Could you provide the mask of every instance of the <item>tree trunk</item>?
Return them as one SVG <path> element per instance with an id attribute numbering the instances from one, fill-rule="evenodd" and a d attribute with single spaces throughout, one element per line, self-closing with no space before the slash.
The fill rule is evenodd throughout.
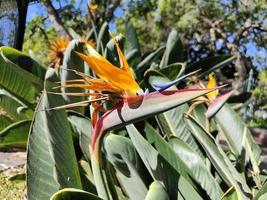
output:
<path id="1" fill-rule="evenodd" d="M 52 23 L 53 24 L 55 29 L 59 36 L 64 37 L 68 36 L 68 37 L 72 38 L 71 34 L 68 31 L 64 26 L 58 14 L 56 9 L 54 7 L 51 1 L 52 0 L 44 0 L 42 2 L 46 9 L 47 10 L 49 19 Z"/>
<path id="2" fill-rule="evenodd" d="M 231 51 L 231 55 L 235 56 L 236 57 L 235 68 L 237 72 L 238 78 L 241 82 L 242 81 L 246 78 L 247 72 L 246 64 L 244 58 L 241 53 L 240 53 L 237 45 L 232 43 L 228 43 L 227 46 L 230 50 Z"/>
<path id="3" fill-rule="evenodd" d="M 24 0 L 17 0 L 17 4 L 18 8 L 19 16 L 18 28 L 15 45 L 16 49 L 21 50 L 22 50 L 23 43 L 25 30 L 26 14 L 27 16 L 28 1 Z"/>

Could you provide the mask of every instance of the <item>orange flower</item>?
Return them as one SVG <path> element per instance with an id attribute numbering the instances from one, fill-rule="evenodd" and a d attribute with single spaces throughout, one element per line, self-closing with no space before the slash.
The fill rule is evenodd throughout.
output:
<path id="1" fill-rule="evenodd" d="M 89 54 L 87 55 L 77 52 L 76 51 L 77 55 L 87 63 L 92 71 L 96 74 L 97 78 L 89 76 L 85 74 L 74 70 L 77 75 L 81 76 L 82 79 L 74 80 L 68 80 L 66 85 L 62 85 L 58 87 L 63 87 L 82 88 L 87 90 L 90 92 L 78 93 L 65 93 L 68 95 L 86 96 L 91 97 L 89 101 L 83 102 L 81 104 L 77 104 L 77 103 L 64 106 L 59 108 L 66 108 L 69 106 L 82 106 L 90 104 L 95 108 L 92 118 L 93 126 L 97 119 L 97 114 L 99 111 L 103 112 L 102 106 L 105 102 L 111 99 L 123 99 L 129 97 L 143 94 L 143 92 L 135 80 L 134 75 L 117 43 L 114 38 L 115 45 L 119 56 L 120 64 L 120 68 L 113 65 L 96 51 L 92 46 L 87 43 L 85 44 Z"/>
<path id="2" fill-rule="evenodd" d="M 90 39 L 86 41 L 85 36 L 81 36 L 80 40 L 81 38 L 81 41 L 87 42 L 86 43 L 91 46 L 95 49 L 95 44 L 93 40 L 91 39 Z"/>
<path id="3" fill-rule="evenodd" d="M 62 87 L 78 87 L 96 91 L 107 92 L 115 94 L 115 95 L 123 98 L 124 97 L 142 94 L 142 90 L 139 86 L 135 80 L 134 76 L 127 62 L 116 41 L 114 39 L 120 61 L 120 69 L 112 64 L 102 56 L 91 46 L 87 44 L 86 47 L 90 55 L 81 54 L 83 53 L 76 52 L 89 66 L 95 73 L 99 78 L 90 77 L 80 72 L 75 72 L 82 77 L 86 84 L 67 84 Z"/>
<path id="4" fill-rule="evenodd" d="M 87 42 L 87 44 L 91 46 L 95 49 L 95 44 L 93 40 L 91 39 L 90 38 Z"/>
<path id="5" fill-rule="evenodd" d="M 53 63 L 55 68 L 57 69 L 62 65 L 64 54 L 65 51 L 70 42 L 70 38 L 67 36 L 65 40 L 62 38 L 56 39 L 52 45 L 50 47 L 50 51 L 49 56 L 51 59 L 52 63 Z"/>
<path id="6" fill-rule="evenodd" d="M 90 3 L 88 3 L 89 8 L 92 13 L 95 14 L 97 10 L 98 6 L 97 4 L 93 4 L 91 1 Z"/>

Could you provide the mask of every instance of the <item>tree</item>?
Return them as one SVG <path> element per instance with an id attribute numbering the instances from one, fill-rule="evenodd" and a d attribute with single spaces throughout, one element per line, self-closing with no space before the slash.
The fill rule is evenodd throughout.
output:
<path id="1" fill-rule="evenodd" d="M 71 38 L 75 38 L 86 37 L 92 33 L 94 29 L 99 30 L 101 26 L 105 21 L 109 22 L 114 19 L 114 12 L 116 8 L 120 6 L 121 0 L 90 1 L 87 5 L 87 0 L 73 1 L 75 0 L 58 0 L 54 1 L 48 0 L 41 0 L 40 2 L 43 6 L 47 12 L 41 15 L 34 18 L 27 24 L 25 38 L 24 42 L 23 51 L 27 52 L 31 50 L 37 57 L 47 63 L 49 62 L 48 54 L 49 52 L 49 46 L 53 43 L 56 38 L 64 38 L 67 36 Z M 84 9 L 85 6 L 88 9 Z"/>
<path id="2" fill-rule="evenodd" d="M 152 0 L 148 1 L 130 1 L 128 8 L 126 10 L 126 17 L 131 18 L 136 28 L 141 40 L 141 45 L 147 47 L 144 51 L 150 51 L 156 47 L 158 42 L 165 41 L 168 31 L 172 27 L 176 28 L 180 34 L 185 47 L 186 55 L 185 60 L 198 60 L 203 57 L 220 53 L 229 53 L 235 56 L 236 60 L 234 64 L 236 72 L 236 77 L 239 83 L 244 80 L 249 70 L 254 67 L 250 58 L 246 56 L 249 46 L 253 44 L 257 49 L 266 48 L 267 32 L 266 20 L 267 18 L 267 7 L 265 1 L 261 0 L 253 1 L 246 0 L 241 1 L 231 0 L 226 1 L 218 0 L 213 1 L 193 0 L 186 1 L 166 0 L 157 1 Z M 122 23 L 118 19 L 117 23 L 120 28 Z"/>

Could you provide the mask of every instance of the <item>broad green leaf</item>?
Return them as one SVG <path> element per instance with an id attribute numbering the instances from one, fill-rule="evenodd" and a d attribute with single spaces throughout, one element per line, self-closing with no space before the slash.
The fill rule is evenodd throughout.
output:
<path id="1" fill-rule="evenodd" d="M 211 134 L 206 131 L 193 117 L 189 115 L 185 115 L 185 120 L 192 133 L 194 136 L 202 146 L 210 160 L 222 178 L 228 185 L 229 187 L 234 186 L 238 194 L 238 199 L 249 199 L 251 196 L 251 192 L 244 179 L 237 171 L 226 155 L 223 151 L 218 143 L 212 138 Z"/>
<path id="2" fill-rule="evenodd" d="M 170 64 L 178 62 L 183 62 L 184 58 L 183 46 L 178 34 L 178 32 L 174 29 L 173 28 L 168 37 L 166 45 L 166 49 L 165 51 L 159 67 L 159 68 L 163 68 Z"/>
<path id="3" fill-rule="evenodd" d="M 63 64 L 60 69 L 61 71 L 61 75 L 60 77 L 61 81 L 61 85 L 65 85 L 67 80 L 70 80 L 81 79 L 81 77 L 71 70 L 75 70 L 79 72 L 83 72 L 85 71 L 84 67 L 88 67 L 84 65 L 84 61 L 74 52 L 79 52 L 83 53 L 84 51 L 84 47 L 85 43 L 78 40 L 72 40 L 68 46 L 64 54 Z M 84 97 L 74 96 L 69 96 L 64 94 L 66 91 L 66 93 L 70 93 L 74 92 L 79 93 L 84 92 L 84 90 L 79 88 L 63 87 L 62 86 L 61 90 L 63 94 L 62 95 L 67 104 L 73 103 L 76 102 L 84 101 L 85 99 Z M 78 107 L 80 108 L 78 108 L 73 109 L 80 112 L 84 112 L 84 108 L 82 107 Z"/>
<path id="4" fill-rule="evenodd" d="M 49 68 L 36 56 L 32 50 L 29 50 L 29 55 L 31 58 L 32 59 L 39 64 L 39 66 L 45 69 L 45 71 Z M 44 77 L 43 78 L 44 80 Z"/>
<path id="5" fill-rule="evenodd" d="M 133 50 L 129 52 L 125 55 L 126 60 L 130 63 L 132 59 L 135 59 L 137 54 L 138 54 L 138 50 L 136 49 Z"/>
<path id="6" fill-rule="evenodd" d="M 31 123 L 31 120 L 21 120 L 23 121 L 16 122 L 8 126 L 0 132 L 0 148 L 14 147 L 21 148 L 26 148 L 28 137 L 28 135 Z"/>
<path id="7" fill-rule="evenodd" d="M 154 199 L 161 200 L 169 200 L 168 194 L 167 193 L 164 187 L 160 182 L 156 181 L 155 181 L 149 186 L 149 190 L 146 197 L 145 196 L 145 200 L 156 200 Z"/>
<path id="8" fill-rule="evenodd" d="M 79 166 L 79 171 L 83 188 L 83 190 L 96 194 L 97 194 L 96 188 L 94 184 L 94 181 L 91 167 L 88 161 L 81 159 L 78 164 Z"/>
<path id="9" fill-rule="evenodd" d="M 97 42 L 96 46 L 97 48 L 96 50 L 100 53 L 104 53 L 104 48 L 108 42 L 109 40 L 109 32 L 108 28 L 109 30 L 108 23 L 106 22 L 104 22 L 101 27 L 99 31 L 99 33 L 97 37 Z"/>
<path id="10" fill-rule="evenodd" d="M 13 121 L 19 121 L 25 119 L 31 119 L 33 114 L 33 111 L 30 109 L 24 104 L 18 100 L 18 99 L 7 92 L 3 90 L 0 90 L 0 109 L 2 113 Z"/>
<path id="11" fill-rule="evenodd" d="M 95 195 L 91 193 L 87 192 L 83 190 L 72 188 L 65 188 L 61 190 L 60 190 L 52 195 L 50 199 L 51 200 L 102 200 L 102 199 Z"/>
<path id="12" fill-rule="evenodd" d="M 12 122 L 12 119 L 11 119 L 5 115 L 4 116 L 2 112 L 0 115 L 0 131 L 1 131 L 7 127 L 8 125 L 12 124 L 13 120 Z"/>
<path id="13" fill-rule="evenodd" d="M 183 174 L 178 174 L 176 170 L 166 161 L 152 145 L 147 142 L 135 127 L 134 125 L 128 125 L 126 128 L 131 139 L 137 151 L 146 167 L 153 179 L 163 183 L 170 198 L 171 199 L 202 199 L 196 190 L 192 185 L 191 179 L 185 174 L 185 168 L 181 168 L 179 171 Z"/>
<path id="14" fill-rule="evenodd" d="M 162 55 L 163 51 L 165 48 L 166 47 L 161 47 L 159 48 L 148 55 L 137 65 L 137 69 L 140 70 L 141 73 L 146 70 L 147 66 L 148 68 L 150 64 L 161 55 Z"/>
<path id="15" fill-rule="evenodd" d="M 171 135 L 176 136 L 181 139 L 186 143 L 196 152 L 200 155 L 203 160 L 205 158 L 197 142 L 185 125 L 183 118 L 183 113 L 187 112 L 189 110 L 189 106 L 187 104 L 183 104 L 170 110 L 157 115 L 156 117 L 158 122 L 158 124 L 161 130 L 164 135 L 173 136 Z M 169 79 L 166 78 L 161 76 L 153 75 L 155 76 L 149 76 L 149 82 L 151 85 L 155 83 L 162 82 L 169 82 Z M 178 89 L 174 86 L 170 87 L 173 89 Z"/>
<path id="16" fill-rule="evenodd" d="M 130 198 L 131 199 L 145 199 L 146 194 L 147 192 L 147 188 L 144 182 L 145 176 L 144 170 L 142 170 L 143 165 L 142 165 L 139 157 L 132 143 L 128 138 L 121 136 L 111 134 L 105 138 L 104 146 L 106 151 L 105 151 L 107 155 L 107 159 L 111 162 L 115 169 L 117 177 L 122 187 Z"/>
<path id="17" fill-rule="evenodd" d="M 230 55 L 219 55 L 215 56 L 209 57 L 198 62 L 190 64 L 187 66 L 185 72 L 186 74 L 200 69 L 202 70 L 198 73 L 199 75 L 199 77 L 203 77 L 214 71 L 227 65 L 231 63 L 235 58 L 234 56 Z"/>
<path id="18" fill-rule="evenodd" d="M 204 127 L 206 127 L 206 124 L 208 119 L 207 119 L 205 114 L 207 110 L 206 106 L 204 105 L 206 104 L 200 104 L 198 105 L 193 109 L 192 114 L 199 124 L 200 124 Z"/>
<path id="19" fill-rule="evenodd" d="M 34 75 L 27 71 L 23 69 L 8 59 L 5 55 L 6 53 L 10 54 L 14 51 L 17 51 L 9 47 L 0 47 L 0 86 L 18 98 L 25 103 L 29 104 L 33 104 L 36 102 L 36 98 L 39 94 L 42 89 L 43 85 L 43 81 Z"/>
<path id="20" fill-rule="evenodd" d="M 232 187 L 223 195 L 222 200 L 238 200 L 238 196 L 236 191 L 235 191 L 234 187 Z"/>
<path id="21" fill-rule="evenodd" d="M 138 39 L 135 28 L 132 23 L 130 19 L 128 19 L 127 21 L 126 19 L 125 29 L 126 27 L 125 39 L 126 43 L 125 48 L 125 55 L 127 55 L 128 59 L 130 54 L 134 54 L 135 55 L 130 57 L 132 58 L 127 60 L 129 64 L 138 76 L 139 76 L 138 72 L 140 71 L 136 70 L 138 64 L 140 63 L 141 57 L 140 45 L 139 44 Z"/>
<path id="22" fill-rule="evenodd" d="M 179 77 L 183 74 L 185 68 L 185 64 L 184 63 L 176 62 L 178 63 L 173 63 L 163 68 L 159 69 L 159 73 L 160 72 L 166 76 L 169 80 L 173 80 L 178 78 Z"/>
<path id="23" fill-rule="evenodd" d="M 260 157 L 261 151 L 259 147 L 255 142 L 249 130 L 242 120 L 238 114 L 234 112 L 230 105 L 226 104 L 216 113 L 215 118 L 222 130 L 224 134 L 231 149 L 237 157 L 241 157 L 241 154 L 245 153 L 245 157 L 247 161 L 249 158 L 251 162 L 255 173 L 259 173 L 259 171 L 258 167 L 260 163 Z"/>
<path id="24" fill-rule="evenodd" d="M 267 198 L 267 184 L 266 182 L 258 192 L 255 198 L 255 200 L 263 200 Z"/>
<path id="25" fill-rule="evenodd" d="M 84 156 L 88 162 L 90 162 L 90 158 L 91 156 L 89 150 L 89 146 L 91 138 L 92 131 L 92 127 L 90 119 L 80 116 L 75 115 L 72 115 L 68 116 L 68 121 L 69 121 L 74 132 L 78 134 L 80 146 Z"/>
<path id="26" fill-rule="evenodd" d="M 38 77 L 42 80 L 44 80 L 44 77 L 46 72 L 46 68 L 35 60 L 26 54 L 10 47 L 2 47 L 3 49 L 3 53 L 6 58 L 18 66 L 27 71 L 33 74 L 37 77 Z"/>
<path id="27" fill-rule="evenodd" d="M 139 53 L 138 52 L 138 56 L 140 56 L 140 48 L 137 36 L 136 31 L 131 21 L 132 20 L 127 20 L 126 23 L 126 30 L 125 28 L 126 32 L 125 34 L 126 40 L 126 53 L 130 52 L 136 49 Z"/>
<path id="28" fill-rule="evenodd" d="M 59 110 L 55 111 L 50 109 L 59 105 L 62 105 L 64 102 L 61 96 L 48 94 L 44 91 L 37 106 L 33 122 L 30 131 L 27 155 L 27 177 L 28 199 L 31 200 L 46 200 L 54 193 L 60 189 L 68 187 L 82 188 L 72 138 L 71 129 L 67 119 L 67 113 L 63 110 Z M 54 79 L 55 75 L 54 70 L 48 69 L 47 76 L 48 81 Z"/>
<path id="29" fill-rule="evenodd" d="M 261 195 L 258 200 L 266 200 L 267 198 L 267 193 L 266 193 L 262 195 Z"/>
<path id="30" fill-rule="evenodd" d="M 222 194 L 220 187 L 202 161 L 201 157 L 190 148 L 190 146 L 185 143 L 177 138 L 170 139 L 170 145 L 160 136 L 150 124 L 146 123 L 144 131 L 145 131 L 147 139 L 151 144 L 154 144 L 155 148 L 166 161 L 177 170 L 177 172 L 181 174 L 186 177 L 186 173 L 193 179 L 195 183 L 197 183 L 201 186 L 203 190 L 205 190 L 210 199 L 215 199 L 213 200 L 219 199 Z"/>

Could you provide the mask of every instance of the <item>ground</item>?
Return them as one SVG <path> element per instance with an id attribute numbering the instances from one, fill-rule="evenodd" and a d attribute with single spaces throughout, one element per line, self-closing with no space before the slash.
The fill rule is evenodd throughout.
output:
<path id="1" fill-rule="evenodd" d="M 23 174 L 25 171 L 26 153 L 24 152 L 0 152 L 0 199 L 3 200 L 26 200 L 26 185 L 25 181 L 20 181 L 18 180 L 14 181 L 10 181 L 9 178 L 12 177 L 17 174 Z"/>

